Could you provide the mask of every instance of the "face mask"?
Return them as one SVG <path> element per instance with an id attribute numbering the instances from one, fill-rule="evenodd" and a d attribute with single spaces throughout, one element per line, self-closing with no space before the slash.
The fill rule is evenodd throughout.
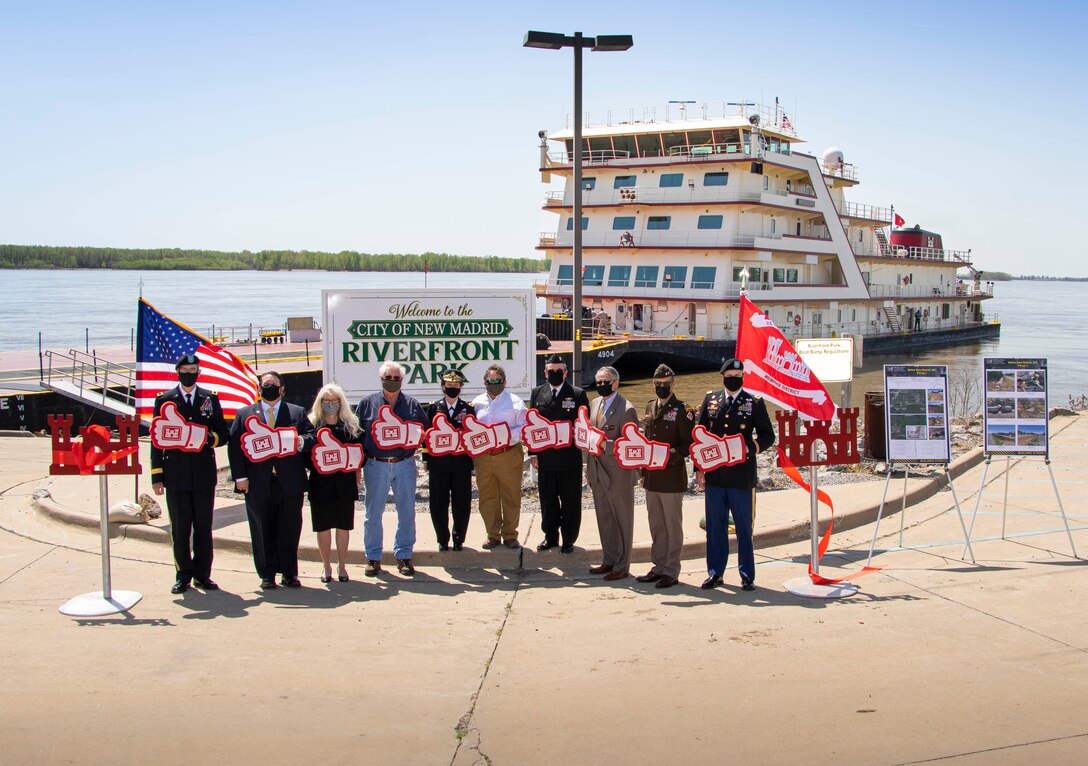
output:
<path id="1" fill-rule="evenodd" d="M 606 397 L 612 394 L 613 390 L 613 382 L 609 381 L 604 382 L 595 382 L 595 389 L 601 397 Z"/>
<path id="2" fill-rule="evenodd" d="M 564 379 L 564 371 L 560 370 L 550 370 L 546 372 L 546 378 L 549 384 L 553 386 L 558 386 L 562 384 Z"/>
<path id="3" fill-rule="evenodd" d="M 336 402 L 332 403 L 328 402 L 322 402 L 322 411 L 326 416 L 337 415 L 340 411 L 340 403 Z"/>
<path id="4" fill-rule="evenodd" d="M 655 384 L 654 388 L 655 392 L 659 399 L 667 399 L 671 393 L 671 385 L 665 384 Z"/>
<path id="5" fill-rule="evenodd" d="M 444 387 L 443 392 L 445 396 L 451 399 L 455 399 L 459 396 L 461 389 L 453 387 Z"/>
<path id="6" fill-rule="evenodd" d="M 499 384 L 486 384 L 485 387 L 488 394 L 493 397 L 497 396 L 503 392 L 505 387 L 504 382 Z"/>
<path id="7" fill-rule="evenodd" d="M 280 386 L 273 384 L 261 386 L 261 397 L 266 401 L 276 401 L 280 396 Z"/>
<path id="8" fill-rule="evenodd" d="M 382 383 L 383 389 L 388 392 L 398 392 L 401 388 L 402 380 L 383 380 Z"/>
<path id="9" fill-rule="evenodd" d="M 178 379 L 181 384 L 186 387 L 191 387 L 195 385 L 197 381 L 199 372 L 178 372 Z"/>
<path id="10" fill-rule="evenodd" d="M 743 377 L 723 377 L 723 382 L 724 386 L 728 391 L 733 392 L 739 391 L 742 387 L 743 383 Z"/>

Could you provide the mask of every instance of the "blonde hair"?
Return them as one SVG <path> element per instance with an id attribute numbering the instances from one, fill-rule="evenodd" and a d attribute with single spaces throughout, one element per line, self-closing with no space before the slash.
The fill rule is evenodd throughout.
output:
<path id="1" fill-rule="evenodd" d="M 338 420 L 344 424 L 351 436 L 357 436 L 361 431 L 359 420 L 349 404 L 344 390 L 338 385 L 333 382 L 322 387 L 317 394 L 308 417 L 315 428 L 321 428 L 325 423 L 325 418 L 322 406 L 322 401 L 325 396 L 331 394 L 336 396 L 340 402 L 340 409 L 338 413 Z"/>

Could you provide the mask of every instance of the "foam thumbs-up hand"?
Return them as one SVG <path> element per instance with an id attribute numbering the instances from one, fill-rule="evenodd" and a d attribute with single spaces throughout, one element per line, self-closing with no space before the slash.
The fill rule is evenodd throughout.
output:
<path id="1" fill-rule="evenodd" d="M 296 453 L 299 445 L 299 439 L 297 429 L 293 427 L 277 428 L 271 428 L 255 415 L 251 415 L 246 420 L 246 432 L 241 439 L 242 451 L 251 462 L 262 462 L 271 458 L 288 456 Z"/>
<path id="2" fill-rule="evenodd" d="M 573 441 L 574 445 L 594 456 L 600 456 L 603 451 L 605 439 L 604 432 L 590 425 L 588 415 L 588 410 L 584 405 L 579 407 L 577 417 L 574 423 L 574 429 Z"/>
<path id="3" fill-rule="evenodd" d="M 508 424 L 504 422 L 489 425 L 482 423 L 471 415 L 466 415 L 464 419 L 464 426 L 463 441 L 466 450 L 471 456 L 476 457 L 489 451 L 504 448 L 510 445 L 511 434 Z"/>
<path id="4" fill-rule="evenodd" d="M 648 440 L 641 432 L 635 423 L 626 423 L 623 428 L 622 436 L 614 442 L 614 454 L 620 466 L 627 469 L 633 469 L 660 470 L 665 468 L 669 458 L 669 446 L 665 443 Z"/>
<path id="5" fill-rule="evenodd" d="M 738 434 L 722 437 L 717 437 L 709 433 L 703 425 L 697 425 L 693 430 L 694 441 L 690 449 L 690 455 L 697 470 L 704 472 L 715 470 L 719 468 L 744 462 L 747 458 L 747 449 L 743 436 Z"/>
<path id="6" fill-rule="evenodd" d="M 395 415 L 389 405 L 382 405 L 379 411 L 379 417 L 372 423 L 372 436 L 380 449 L 414 449 L 420 446 L 423 436 L 423 428 L 421 424 L 414 422 L 405 422 Z"/>
<path id="7" fill-rule="evenodd" d="M 153 446 L 162 450 L 175 449 L 187 452 L 197 452 L 203 449 L 207 439 L 208 427 L 188 422 L 180 414 L 175 403 L 168 401 L 163 404 L 160 410 L 160 415 L 152 419 L 150 431 Z"/>
<path id="8" fill-rule="evenodd" d="M 363 449 L 361 444 L 345 444 L 336 439 L 329 428 L 323 427 L 317 433 L 316 444 L 312 452 L 312 459 L 315 470 L 322 474 L 330 474 L 338 472 L 351 472 L 359 469 L 363 463 Z"/>
<path id="9" fill-rule="evenodd" d="M 445 414 L 439 412 L 433 419 L 433 427 L 426 432 L 424 439 L 429 456 L 439 456 L 461 454 L 465 453 L 460 431 L 454 428 Z"/>
<path id="10" fill-rule="evenodd" d="M 570 421 L 553 421 L 544 417 L 534 408 L 527 411 L 526 422 L 522 429 L 522 438 L 529 450 L 534 452 L 544 450 L 571 446 L 572 440 L 572 430 Z"/>

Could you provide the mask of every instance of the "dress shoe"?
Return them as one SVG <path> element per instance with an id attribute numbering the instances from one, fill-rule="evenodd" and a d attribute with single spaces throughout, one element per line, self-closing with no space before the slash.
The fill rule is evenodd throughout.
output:
<path id="1" fill-rule="evenodd" d="M 573 544 L 563 544 L 560 549 L 560 553 L 565 554 L 569 554 L 573 553 L 574 549 Z"/>
<path id="2" fill-rule="evenodd" d="M 405 576 L 414 576 L 415 572 L 411 559 L 397 559 L 397 567 L 399 573 Z"/>
<path id="3" fill-rule="evenodd" d="M 752 591 L 757 590 L 753 579 L 744 577 L 742 577 L 742 591 Z"/>
<path id="4" fill-rule="evenodd" d="M 714 589 L 722 584 L 722 578 L 719 576 L 710 576 L 701 584 L 700 588 L 706 590 Z"/>
<path id="5" fill-rule="evenodd" d="M 549 550 L 553 548 L 560 547 L 560 542 L 546 539 L 540 543 L 536 547 L 537 551 L 541 551 L 541 552 Z"/>
<path id="6" fill-rule="evenodd" d="M 452 549 L 454 552 L 458 552 L 463 551 L 463 544 L 459 542 L 453 544 Z"/>
<path id="7" fill-rule="evenodd" d="M 510 538 L 503 541 L 504 546 L 511 550 L 518 549 L 521 547 L 520 543 L 517 538 Z"/>
<path id="8" fill-rule="evenodd" d="M 600 565 L 593 566 L 589 569 L 589 573 L 593 575 L 606 574 L 613 572 L 613 566 L 610 564 L 602 564 Z"/>
<path id="9" fill-rule="evenodd" d="M 446 552 L 450 549 L 448 544 L 439 544 L 438 549 L 439 552 Z"/>
<path id="10" fill-rule="evenodd" d="M 647 574 L 636 577 L 636 581 L 643 583 L 650 583 L 659 581 L 664 576 L 660 574 L 650 570 Z"/>
<path id="11" fill-rule="evenodd" d="M 490 550 L 500 545 L 501 541 L 499 539 L 489 538 L 480 546 L 486 550 Z"/>
<path id="12" fill-rule="evenodd" d="M 348 582 L 350 579 L 347 573 L 343 574 L 339 574 L 338 577 L 338 581 L 341 582 Z"/>
<path id="13" fill-rule="evenodd" d="M 625 571 L 624 572 L 616 571 L 612 571 L 603 578 L 606 581 L 615 581 L 623 579 L 629 576 L 629 573 Z"/>
<path id="14" fill-rule="evenodd" d="M 300 588 L 302 584 L 298 577 L 292 577 L 282 576 L 280 584 L 285 587 L 294 588 Z"/>
<path id="15" fill-rule="evenodd" d="M 368 560 L 364 570 L 364 575 L 370 577 L 376 577 L 381 571 L 381 562 L 378 560 Z"/>
<path id="16" fill-rule="evenodd" d="M 194 584 L 199 588 L 206 591 L 212 591 L 219 590 L 219 585 L 209 578 L 194 578 Z"/>
<path id="17" fill-rule="evenodd" d="M 181 580 L 177 580 L 171 588 L 171 593 L 175 595 L 185 593 L 189 588 L 191 584 L 187 581 Z"/>
<path id="18" fill-rule="evenodd" d="M 678 584 L 680 582 L 677 578 L 666 576 L 661 576 L 657 581 L 655 587 L 659 589 L 663 589 L 672 587 Z"/>
<path id="19" fill-rule="evenodd" d="M 261 590 L 269 590 L 274 589 L 278 587 L 276 583 L 274 578 L 267 578 L 262 580 L 260 586 Z"/>

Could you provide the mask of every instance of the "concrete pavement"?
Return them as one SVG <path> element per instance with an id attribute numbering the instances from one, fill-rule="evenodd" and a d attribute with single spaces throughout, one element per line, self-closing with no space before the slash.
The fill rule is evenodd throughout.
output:
<path id="1" fill-rule="evenodd" d="M 241 763 L 561 764 L 710 762 L 823 763 L 1082 764 L 1088 757 L 1088 620 L 1082 607 L 1088 590 L 1084 560 L 1073 559 L 1046 471 L 1040 461 L 1012 460 L 1005 537 L 1001 539 L 1004 459 L 991 465 L 975 525 L 975 564 L 960 560 L 963 537 L 947 490 L 908 506 L 902 549 L 896 512 L 881 525 L 876 573 L 861 579 L 858 596 L 830 602 L 801 599 L 782 590 L 782 580 L 804 575 L 809 543 L 764 540 L 757 548 L 759 591 L 743 594 L 732 571 L 724 589 L 702 592 L 703 561 L 685 560 L 681 587 L 662 591 L 627 580 L 613 585 L 585 575 L 584 562 L 541 557 L 541 566 L 444 566 L 436 553 L 412 581 L 395 575 L 321 587 L 317 565 L 304 566 L 304 589 L 260 593 L 246 552 L 218 547 L 214 575 L 223 591 L 170 596 L 170 548 L 118 530 L 113 542 L 114 587 L 141 591 L 145 597 L 127 616 L 73 621 L 55 611 L 67 598 L 99 586 L 98 533 L 36 511 L 31 500 L 47 468 L 37 439 L 0 440 L 0 628 L 9 660 L 0 694 L 4 763 L 176 763 L 204 758 Z M 1052 422 L 1054 470 L 1080 555 L 1088 551 L 1088 484 L 1080 468 L 1088 457 L 1088 417 Z M 853 571 L 865 561 L 873 526 L 864 524 L 835 534 L 824 571 Z M 780 492 L 759 496 L 762 529 L 804 518 L 808 509 Z M 839 510 L 878 503 L 884 482 L 828 488 Z M 960 502 L 969 515 L 980 487 L 982 466 L 974 466 L 955 479 Z M 772 519 L 772 496 L 782 495 L 785 519 Z M 80 504 L 54 483 L 54 500 Z M 586 560 L 595 530 L 585 530 Z"/>

